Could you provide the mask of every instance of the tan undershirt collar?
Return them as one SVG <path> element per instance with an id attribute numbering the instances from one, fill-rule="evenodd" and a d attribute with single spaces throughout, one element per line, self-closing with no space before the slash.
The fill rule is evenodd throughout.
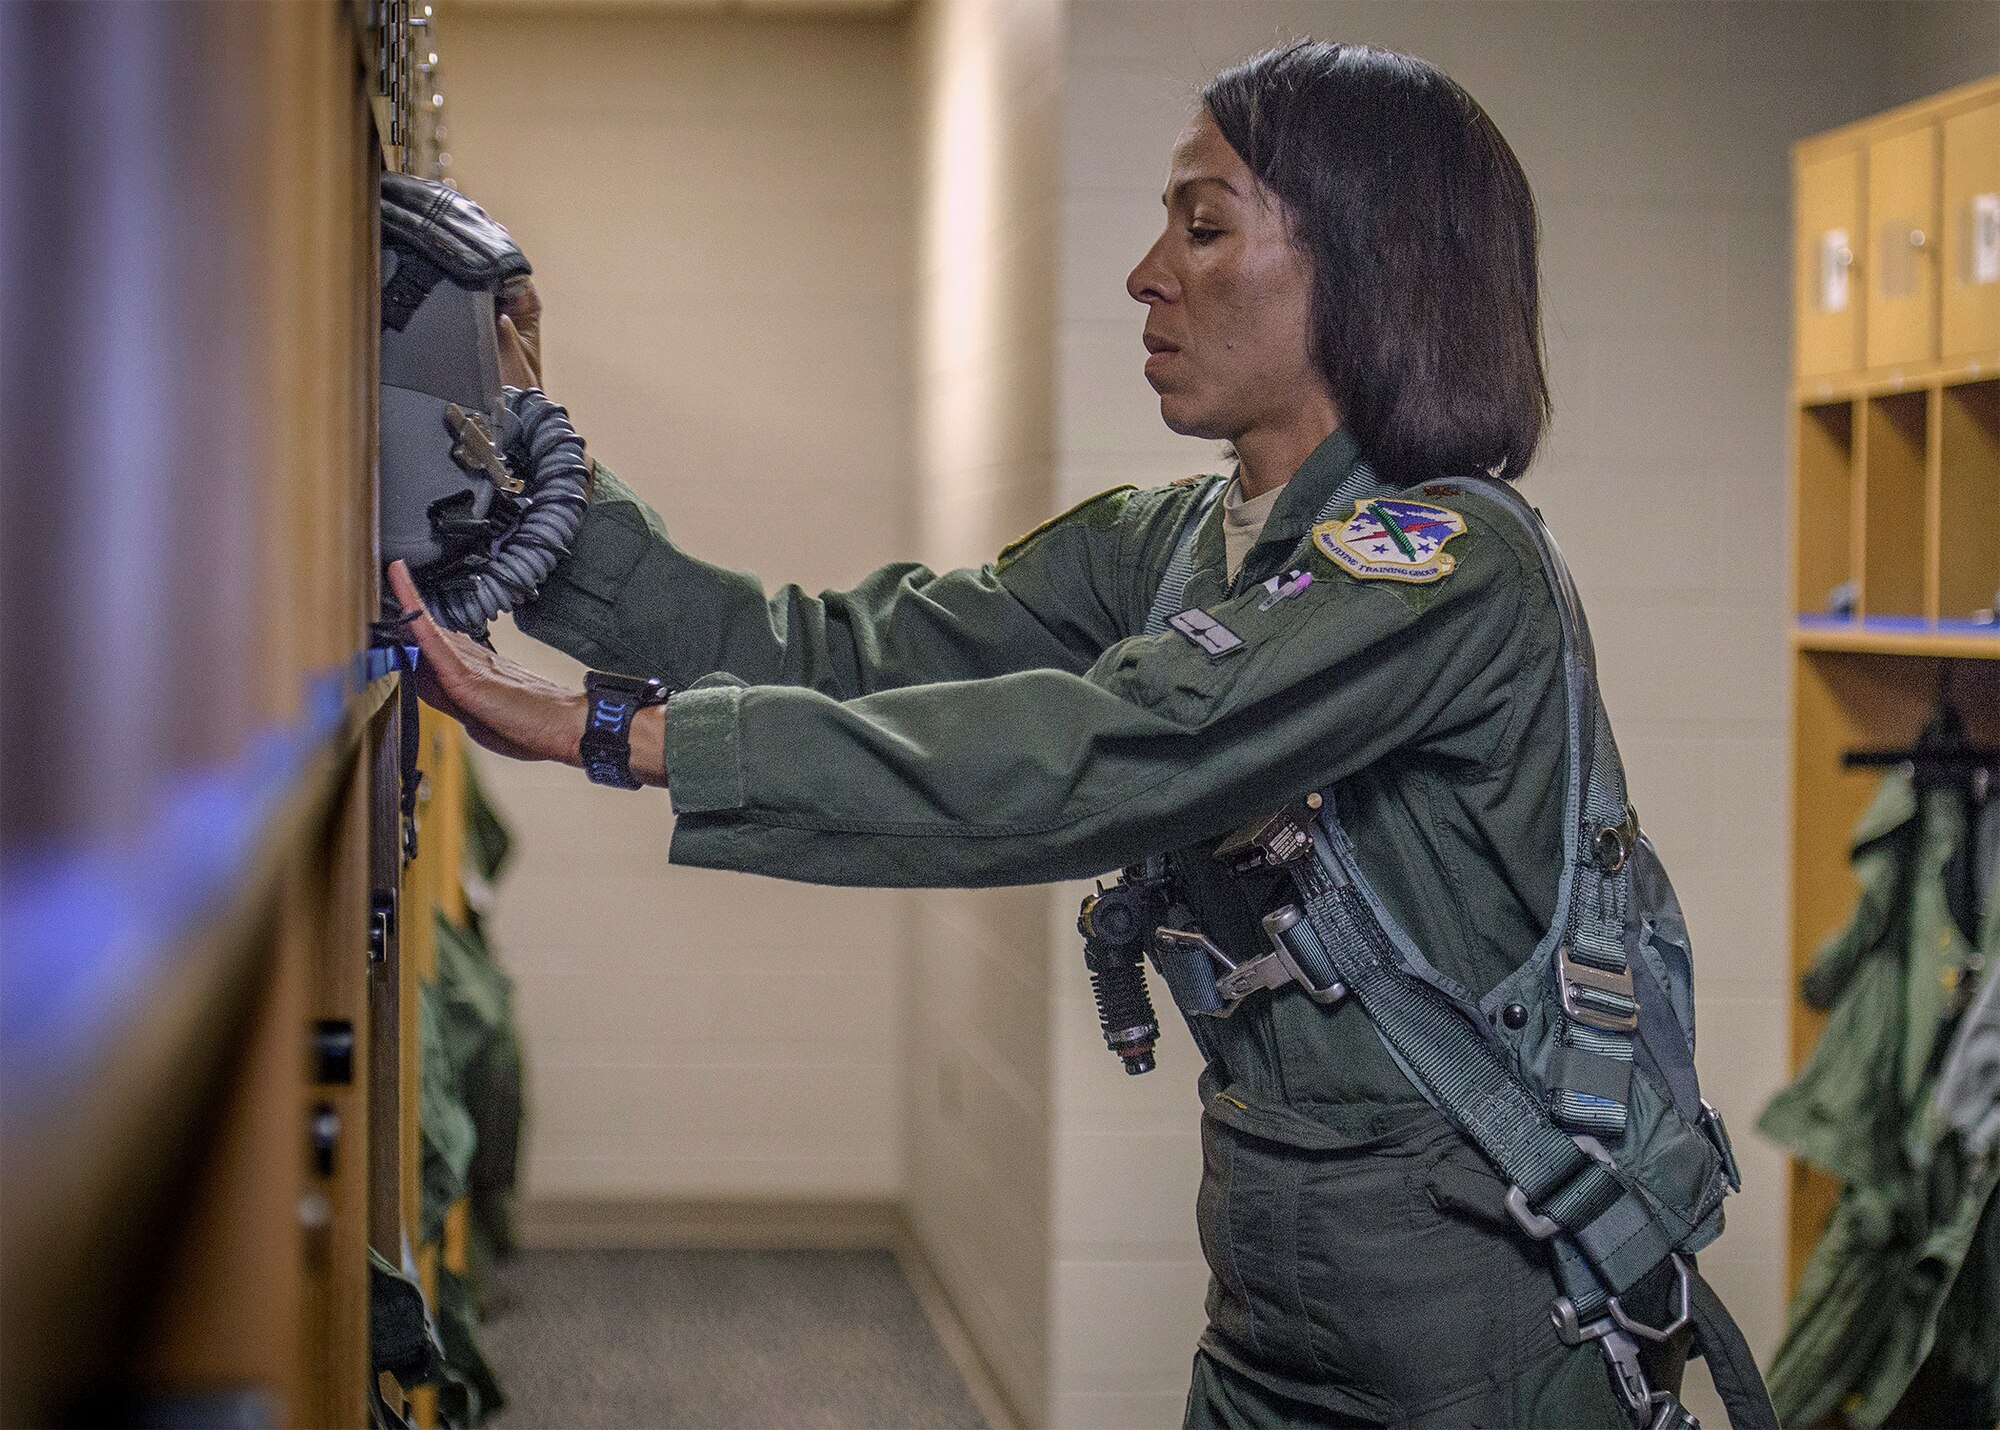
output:
<path id="1" fill-rule="evenodd" d="M 1224 495 L 1223 524 L 1227 575 L 1232 582 L 1247 556 L 1255 546 L 1278 498 L 1285 488 L 1283 484 L 1273 487 L 1257 497 L 1246 500 L 1241 496 L 1240 476 L 1232 477 Z"/>

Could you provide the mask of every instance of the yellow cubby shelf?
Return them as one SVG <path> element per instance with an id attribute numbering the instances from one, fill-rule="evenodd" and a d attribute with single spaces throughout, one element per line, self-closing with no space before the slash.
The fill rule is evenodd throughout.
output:
<path id="1" fill-rule="evenodd" d="M 1879 771 L 1843 768 L 1841 754 L 1855 748 L 1905 748 L 1946 689 L 1980 743 L 2000 741 L 2000 626 L 1990 623 L 2000 599 L 2000 78 L 1995 76 L 1802 141 L 1794 147 L 1794 372 L 1789 410 L 1792 490 L 1791 757 L 1791 959 L 1796 975 L 1852 913 L 1856 891 L 1846 869 L 1851 831 L 1879 782 Z M 1795 1162 L 1790 1183 L 1790 1266 L 1795 1283 L 1840 1192 L 1833 1179 Z M 1806 1061 L 1825 1019 L 1795 995 L 1790 1022 L 1793 1066 Z"/>
<path id="2" fill-rule="evenodd" d="M 1874 627 L 1852 623 L 1800 624 L 1791 632 L 1794 649 L 1807 652 L 1865 654 L 1956 659 L 2000 660 L 2000 626 L 1990 628 L 1990 633 L 1973 630 L 1902 629 Z"/>

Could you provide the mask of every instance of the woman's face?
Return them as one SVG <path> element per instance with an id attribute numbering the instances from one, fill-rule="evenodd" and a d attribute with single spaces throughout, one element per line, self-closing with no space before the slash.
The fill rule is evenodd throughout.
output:
<path id="1" fill-rule="evenodd" d="M 1174 147 L 1164 200 L 1167 213 L 1165 230 L 1127 278 L 1129 295 L 1149 308 L 1144 330 L 1146 378 L 1159 395 L 1163 420 L 1177 433 L 1233 441 L 1257 427 L 1284 423 L 1304 401 L 1326 395 L 1325 381 L 1309 355 L 1311 264 L 1289 238 L 1280 200 L 1253 175 L 1203 108 L 1193 116 Z"/>

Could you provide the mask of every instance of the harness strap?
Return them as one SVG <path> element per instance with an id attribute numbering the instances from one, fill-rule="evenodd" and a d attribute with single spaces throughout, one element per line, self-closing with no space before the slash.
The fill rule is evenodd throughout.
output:
<path id="1" fill-rule="evenodd" d="M 1692 1286 L 1692 1322 L 1695 1352 L 1707 1361 L 1711 1377 L 1726 1408 L 1732 1430 L 1780 1430 L 1779 1421 L 1744 1333 L 1716 1294 L 1697 1273 Z"/>
<path id="2" fill-rule="evenodd" d="M 1185 609 L 1185 593 L 1194 572 L 1194 549 L 1203 520 L 1230 486 L 1230 478 L 1212 483 L 1187 516 L 1182 532 L 1148 611 L 1143 633 L 1151 636 L 1165 630 L 1168 619 Z M 1353 467 L 1323 505 L 1315 520 L 1324 522 L 1359 500 L 1386 494 L 1395 489 L 1383 483 L 1366 461 L 1359 461 Z"/>
<path id="3" fill-rule="evenodd" d="M 1194 548 L 1202 522 L 1229 484 L 1226 479 L 1212 483 L 1196 502 L 1185 520 L 1181 533 L 1150 607 L 1142 634 L 1155 635 L 1164 631 L 1168 620 L 1183 609 L 1185 592 L 1194 574 Z"/>
<path id="4" fill-rule="evenodd" d="M 1468 477 L 1449 484 L 1481 493 L 1514 520 L 1537 549 L 1562 627 L 1572 748 L 1564 874 L 1556 922 L 1562 933 L 1553 960 L 1561 1011 L 1557 1042 L 1564 1053 L 1553 1070 L 1551 1115 L 1566 1129 L 1615 1142 L 1623 1138 L 1627 1122 L 1627 1096 L 1639 1015 L 1626 941 L 1632 877 L 1630 860 L 1638 841 L 1637 819 L 1628 801 L 1622 766 L 1597 681 L 1593 642 L 1565 559 L 1540 517 L 1509 483 Z"/>
<path id="5" fill-rule="evenodd" d="M 1547 1241 L 1562 1233 L 1581 1252 L 1590 1275 L 1564 1277 L 1580 1316 L 1590 1320 L 1666 1258 L 1676 1241 L 1620 1172 L 1559 1129 L 1489 1041 L 1469 1024 L 1463 1009 L 1428 982 L 1405 972 L 1378 919 L 1333 853 L 1323 823 L 1313 829 L 1316 858 L 1292 865 L 1306 917 L 1292 932 L 1303 967 L 1329 969 L 1358 1001 L 1390 1051 L 1429 1099 L 1513 1182 L 1512 1209 L 1530 1236 Z"/>

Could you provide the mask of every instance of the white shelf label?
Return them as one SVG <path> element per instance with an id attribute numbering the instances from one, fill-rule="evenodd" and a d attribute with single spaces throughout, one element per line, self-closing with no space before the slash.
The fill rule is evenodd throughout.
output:
<path id="1" fill-rule="evenodd" d="M 2000 282 L 2000 193 L 1986 193 L 1973 196 L 1971 203 L 1971 233 L 1968 248 L 1969 283 L 1976 285 Z"/>
<path id="2" fill-rule="evenodd" d="M 1822 312 L 1835 313 L 1846 310 L 1849 303 L 1849 274 L 1852 257 L 1847 230 L 1833 229 L 1823 233 L 1819 245 L 1819 263 L 1818 306 Z"/>

